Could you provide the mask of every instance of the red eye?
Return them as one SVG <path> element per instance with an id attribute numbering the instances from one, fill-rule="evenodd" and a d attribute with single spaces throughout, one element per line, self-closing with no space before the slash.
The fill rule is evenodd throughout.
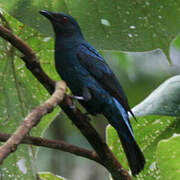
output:
<path id="1" fill-rule="evenodd" d="M 68 18 L 67 17 L 63 17 L 61 21 L 64 23 L 68 22 Z"/>

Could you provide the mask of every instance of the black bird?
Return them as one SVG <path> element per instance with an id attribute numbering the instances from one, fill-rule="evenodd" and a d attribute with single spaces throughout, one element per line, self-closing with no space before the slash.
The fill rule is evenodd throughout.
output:
<path id="1" fill-rule="evenodd" d="M 134 116 L 128 104 L 127 98 L 122 88 L 115 75 L 111 70 L 108 65 L 93 46 L 90 45 L 84 38 L 80 28 L 78 24 L 74 18 L 68 15 L 61 13 L 56 13 L 43 10 L 39 12 L 51 21 L 55 34 L 55 59 L 56 69 L 59 74 L 63 80 L 65 80 L 72 92 L 89 113 L 93 115 L 99 114 L 103 114 L 107 119 L 111 125 L 115 128 L 118 134 L 125 152 L 129 165 L 133 175 L 137 174 L 144 168 L 145 160 L 144 156 L 137 144 L 135 140 L 131 125 L 129 119 L 128 115 L 128 111 Z"/>

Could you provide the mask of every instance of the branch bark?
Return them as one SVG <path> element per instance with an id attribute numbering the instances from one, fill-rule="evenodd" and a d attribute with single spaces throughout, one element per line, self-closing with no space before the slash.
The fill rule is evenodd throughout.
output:
<path id="1" fill-rule="evenodd" d="M 28 136 L 25 136 L 23 140 L 22 139 L 21 144 L 28 144 L 38 146 L 46 147 L 59 150 L 83 157 L 90 159 L 99 163 L 103 165 L 103 162 L 99 157 L 95 151 L 91 151 L 74 145 L 70 144 L 60 140 L 52 140 L 44 138 Z M 0 132 L 0 140 L 1 142 L 5 142 L 12 136 L 11 134 L 7 134 L 3 133 Z"/>
<path id="2" fill-rule="evenodd" d="M 113 178 L 113 179 L 118 180 L 122 179 L 123 180 L 130 180 L 131 178 L 129 174 L 128 173 L 117 160 L 107 145 L 101 138 L 97 132 L 92 125 L 88 122 L 87 117 L 80 112 L 76 107 L 73 111 L 69 106 L 73 104 L 72 103 L 71 99 L 67 96 L 66 95 L 61 107 L 63 110 L 76 126 L 86 138 L 91 145 L 99 156 L 99 158 L 103 161 L 104 165 L 106 168 L 111 174 Z M 44 86 L 49 92 L 50 94 L 53 92 L 55 83 L 54 81 L 50 79 L 42 69 L 33 50 L 28 46 L 28 44 L 12 33 L 12 32 L 1 26 L 0 27 L 0 36 L 1 36 L 8 41 L 21 52 L 23 53 L 22 59 L 26 64 L 26 66 L 34 75 Z"/>
<path id="3" fill-rule="evenodd" d="M 0 147 L 0 165 L 6 157 L 12 152 L 14 152 L 17 148 L 17 147 L 21 142 L 23 139 L 30 131 L 40 120 L 44 115 L 51 112 L 63 99 L 66 92 L 66 83 L 63 81 L 59 81 L 61 82 L 57 82 L 55 91 L 49 99 L 43 104 L 42 105 L 35 108 L 32 111 L 23 121 L 12 136 Z"/>

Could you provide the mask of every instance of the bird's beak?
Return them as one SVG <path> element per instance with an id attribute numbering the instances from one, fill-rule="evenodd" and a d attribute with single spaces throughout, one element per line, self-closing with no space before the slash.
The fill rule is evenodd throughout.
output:
<path id="1" fill-rule="evenodd" d="M 54 16 L 52 12 L 44 10 L 42 10 L 38 12 L 47 18 L 52 21 L 54 20 Z"/>

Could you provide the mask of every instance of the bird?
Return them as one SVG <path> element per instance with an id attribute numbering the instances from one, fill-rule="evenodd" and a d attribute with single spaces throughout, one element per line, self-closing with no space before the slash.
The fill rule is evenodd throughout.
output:
<path id="1" fill-rule="evenodd" d="M 77 21 L 71 16 L 63 13 L 47 11 L 48 10 L 41 10 L 40 13 L 48 19 L 52 24 L 55 36 L 55 63 L 56 69 L 61 78 L 66 82 L 71 91 L 74 96 L 86 110 L 88 114 L 95 115 L 102 114 L 114 128 L 117 132 L 128 161 L 129 166 L 131 170 L 133 176 L 135 176 L 141 172 L 144 168 L 145 162 L 145 158 L 141 150 L 136 142 L 132 128 L 129 118 L 128 112 L 130 112 L 134 118 L 135 117 L 129 106 L 127 97 L 121 85 L 117 78 L 104 59 L 92 45 L 86 41 L 83 35 L 80 27 Z"/>

